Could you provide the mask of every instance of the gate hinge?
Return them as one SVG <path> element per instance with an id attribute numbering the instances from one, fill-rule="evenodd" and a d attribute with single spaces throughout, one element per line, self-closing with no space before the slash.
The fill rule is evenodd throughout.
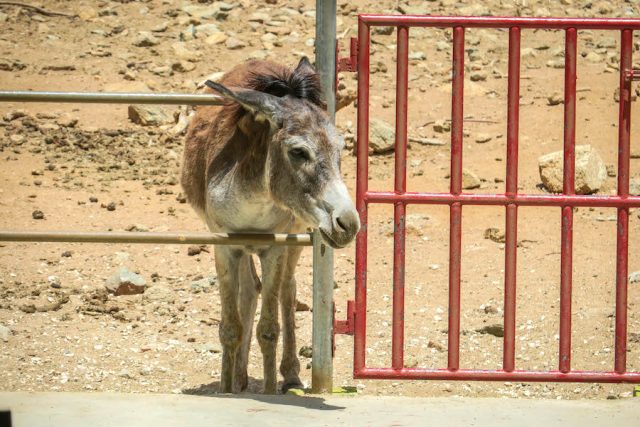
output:
<path id="1" fill-rule="evenodd" d="M 333 303 L 333 325 L 332 348 L 332 356 L 335 356 L 335 335 L 338 334 L 353 335 L 355 330 L 355 302 L 352 300 L 347 300 L 347 320 L 336 320 L 336 312 L 335 303 Z"/>
<path id="2" fill-rule="evenodd" d="M 627 69 L 624 74 L 625 78 L 629 81 L 631 81 L 640 80 L 640 69 Z"/>
<path id="3" fill-rule="evenodd" d="M 341 58 L 339 55 L 340 54 L 339 43 L 336 43 L 336 63 L 337 73 L 343 71 L 353 72 L 357 71 L 358 45 L 358 39 L 353 36 L 350 40 L 350 47 L 349 56 Z"/>

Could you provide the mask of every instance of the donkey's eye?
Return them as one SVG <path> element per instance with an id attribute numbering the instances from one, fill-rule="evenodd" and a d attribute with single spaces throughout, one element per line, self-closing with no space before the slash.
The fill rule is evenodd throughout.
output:
<path id="1" fill-rule="evenodd" d="M 292 159 L 300 161 L 306 161 L 310 160 L 310 155 L 307 150 L 306 150 L 302 148 L 294 148 L 288 151 L 289 155 Z"/>

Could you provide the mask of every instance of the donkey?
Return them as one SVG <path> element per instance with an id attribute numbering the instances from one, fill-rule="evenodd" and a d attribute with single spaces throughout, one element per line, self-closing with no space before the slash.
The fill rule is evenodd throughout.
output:
<path id="1" fill-rule="evenodd" d="M 253 60 L 237 66 L 223 76 L 218 84 L 207 80 L 207 85 L 229 101 L 224 105 L 198 108 L 187 130 L 181 182 L 187 198 L 212 232 L 261 232 L 298 233 L 317 226 L 326 242 L 334 248 L 344 247 L 353 240 L 360 227 L 359 217 L 340 174 L 340 154 L 345 142 L 324 111 L 319 76 L 306 57 L 293 70 L 268 61 Z M 284 379 L 282 391 L 301 386 L 299 375 L 300 367 L 296 352 L 295 325 L 296 285 L 294 273 L 301 251 L 299 247 L 254 245 L 250 246 L 215 246 L 215 262 L 221 295 L 221 317 L 219 335 L 222 346 L 221 392 L 236 393 L 246 389 L 248 384 L 247 364 L 258 293 L 262 292 L 262 304 L 256 334 L 263 355 L 264 393 L 275 394 L 277 386 L 276 351 L 280 330 L 278 314 L 280 304 L 283 327 L 283 355 L 279 370 Z M 254 253 L 261 262 L 262 278 L 258 277 L 254 263 Z"/>

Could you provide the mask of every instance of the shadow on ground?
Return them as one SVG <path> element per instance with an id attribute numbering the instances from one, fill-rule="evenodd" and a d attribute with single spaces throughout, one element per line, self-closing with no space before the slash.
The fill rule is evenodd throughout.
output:
<path id="1" fill-rule="evenodd" d="M 326 404 L 323 397 L 304 395 L 306 396 L 286 395 L 268 395 L 260 394 L 262 389 L 262 380 L 260 380 L 250 377 L 247 389 L 244 393 L 232 394 L 220 393 L 220 382 L 216 381 L 209 384 L 205 384 L 192 388 L 183 390 L 183 394 L 225 399 L 246 399 L 273 404 L 303 407 L 307 409 L 324 410 L 343 410 L 345 407 Z M 264 409 L 256 408 L 256 412 Z"/>

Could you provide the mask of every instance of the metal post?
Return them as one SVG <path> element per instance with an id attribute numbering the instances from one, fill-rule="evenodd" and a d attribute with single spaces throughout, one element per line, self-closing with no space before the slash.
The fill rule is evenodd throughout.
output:
<path id="1" fill-rule="evenodd" d="M 312 346 L 313 350 L 312 369 L 312 393 L 331 392 L 333 387 L 333 289 L 333 249 L 323 243 L 320 234 L 316 229 L 313 240 L 313 327 Z M 335 84 L 336 62 L 336 0 L 316 0 L 316 66 L 322 82 L 323 93 L 327 106 L 327 112 L 332 121 L 335 122 Z"/>

